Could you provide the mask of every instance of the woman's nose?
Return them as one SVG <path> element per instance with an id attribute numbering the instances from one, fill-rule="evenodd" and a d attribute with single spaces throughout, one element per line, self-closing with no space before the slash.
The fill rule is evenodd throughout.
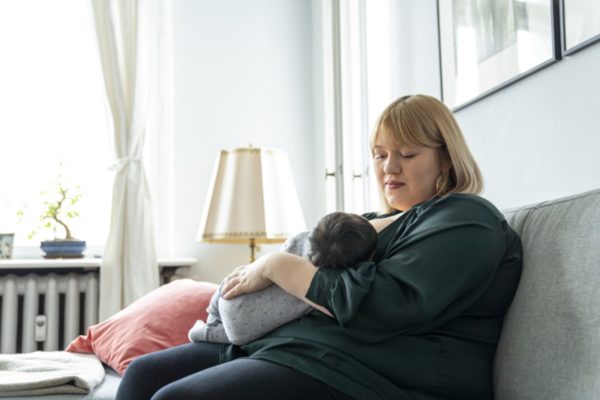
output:
<path id="1" fill-rule="evenodd" d="M 389 174 L 399 174 L 402 170 L 398 157 L 388 156 L 384 165 L 384 173 Z"/>

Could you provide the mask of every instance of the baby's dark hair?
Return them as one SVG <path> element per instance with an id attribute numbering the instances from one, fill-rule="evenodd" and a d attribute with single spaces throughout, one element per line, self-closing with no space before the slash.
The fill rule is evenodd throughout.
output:
<path id="1" fill-rule="evenodd" d="M 356 214 L 341 212 L 333 212 L 321 218 L 315 228 L 311 231 L 309 238 L 311 249 L 311 261 L 316 267 L 339 268 L 344 268 L 368 259 L 376 247 L 378 238 L 376 230 L 366 218 Z"/>

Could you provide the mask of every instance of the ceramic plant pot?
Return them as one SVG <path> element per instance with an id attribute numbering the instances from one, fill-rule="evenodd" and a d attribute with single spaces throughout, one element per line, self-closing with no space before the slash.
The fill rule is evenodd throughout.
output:
<path id="1" fill-rule="evenodd" d="M 69 240 L 49 240 L 41 242 L 41 250 L 45 253 L 44 257 L 52 259 L 57 258 L 82 258 L 86 247 L 86 243 L 87 242 L 75 239 Z"/>

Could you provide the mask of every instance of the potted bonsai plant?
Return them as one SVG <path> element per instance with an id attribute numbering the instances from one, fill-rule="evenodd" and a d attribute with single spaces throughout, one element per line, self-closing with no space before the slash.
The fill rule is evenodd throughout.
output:
<path id="1" fill-rule="evenodd" d="M 44 258 L 81 258 L 86 247 L 85 241 L 74 238 L 70 228 L 67 223 L 74 218 L 79 216 L 79 211 L 77 211 L 77 205 L 81 198 L 82 194 L 80 187 L 77 185 L 69 185 L 63 180 L 62 165 L 61 161 L 61 168 L 57 181 L 51 184 L 49 190 L 41 192 L 42 200 L 42 205 L 41 212 L 39 216 L 39 226 L 30 233 L 28 237 L 30 240 L 41 231 L 52 231 L 54 238 L 50 240 L 43 240 L 40 247 L 45 254 Z M 17 215 L 21 221 L 24 215 L 24 210 L 18 210 Z"/>

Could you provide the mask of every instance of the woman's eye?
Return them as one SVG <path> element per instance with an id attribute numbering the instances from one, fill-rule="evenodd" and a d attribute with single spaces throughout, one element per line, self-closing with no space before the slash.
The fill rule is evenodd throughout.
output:
<path id="1" fill-rule="evenodd" d="M 374 157 L 375 160 L 381 160 L 385 158 L 385 155 L 383 154 L 375 154 Z"/>
<path id="2" fill-rule="evenodd" d="M 401 154 L 401 157 L 407 159 L 413 158 L 416 155 L 412 153 L 410 154 Z"/>

